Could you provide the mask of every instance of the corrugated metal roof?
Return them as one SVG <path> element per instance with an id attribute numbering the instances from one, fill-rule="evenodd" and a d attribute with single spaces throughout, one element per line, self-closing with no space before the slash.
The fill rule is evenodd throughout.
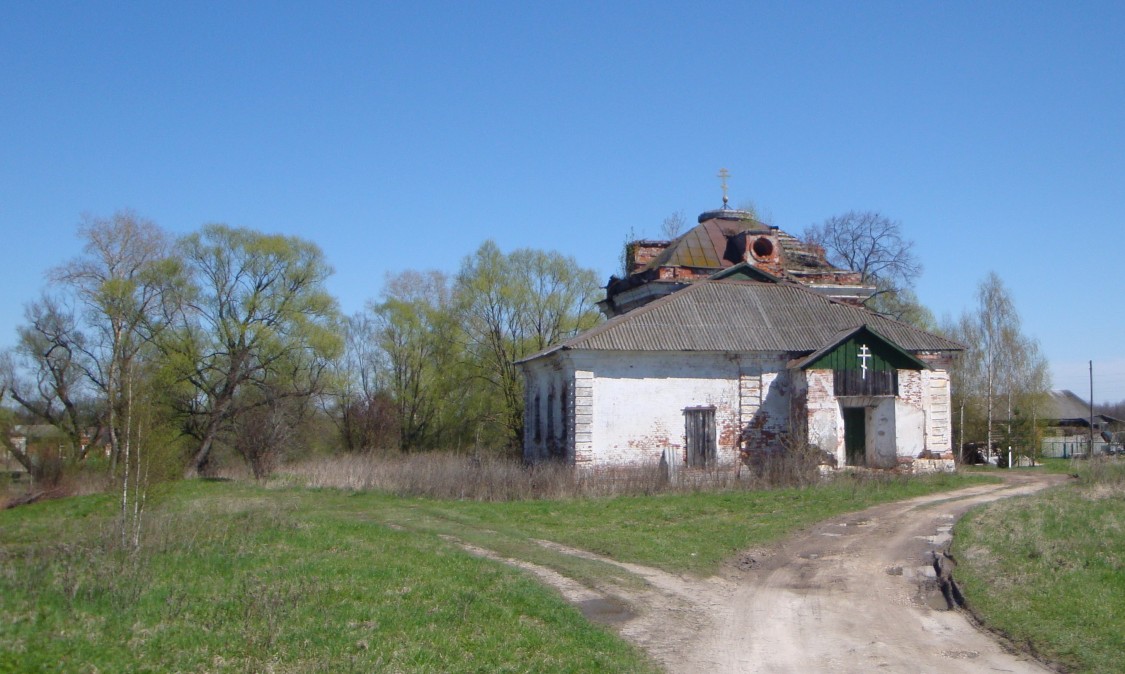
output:
<path id="1" fill-rule="evenodd" d="M 1048 404 L 1044 416 L 1049 419 L 1065 421 L 1084 421 L 1088 423 L 1090 414 L 1089 403 L 1070 390 L 1050 390 Z M 1122 421 L 1113 417 L 1102 414 L 1095 414 L 1095 419 L 1107 423 L 1118 422 Z"/>
<path id="2" fill-rule="evenodd" d="M 758 351 L 812 352 L 823 347 L 845 330 L 866 324 L 907 351 L 960 351 L 962 345 L 856 306 L 837 302 L 793 283 L 778 284 L 728 280 L 709 280 L 698 283 L 613 319 L 529 359 L 560 349 L 591 350 L 754 352 Z"/>
<path id="3" fill-rule="evenodd" d="M 1089 408 L 1088 403 L 1069 390 L 1052 390 L 1049 394 L 1048 408 L 1047 413 L 1050 418 L 1061 419 L 1080 419 L 1089 417 Z"/>

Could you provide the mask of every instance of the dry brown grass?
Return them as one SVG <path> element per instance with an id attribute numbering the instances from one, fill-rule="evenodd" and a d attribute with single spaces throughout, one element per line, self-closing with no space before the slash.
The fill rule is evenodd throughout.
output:
<path id="1" fill-rule="evenodd" d="M 1082 466 L 1077 475 L 1083 488 L 1080 493 L 1085 499 L 1096 500 L 1109 498 L 1118 499 L 1125 497 L 1125 461 L 1121 461 L 1119 457 L 1106 457 L 1102 456 L 1091 459 Z"/>
<path id="2" fill-rule="evenodd" d="M 273 485 L 382 491 L 400 496 L 463 500 L 497 501 L 636 495 L 709 490 L 754 489 L 788 486 L 805 486 L 819 480 L 815 464 L 802 457 L 775 456 L 759 470 L 731 465 L 702 469 L 679 469 L 671 480 L 665 468 L 656 463 L 637 466 L 621 466 L 590 471 L 552 463 L 529 465 L 514 459 L 492 455 L 472 455 L 443 452 L 397 455 L 338 455 L 307 460 L 281 468 L 271 481 Z"/>
<path id="3" fill-rule="evenodd" d="M 12 481 L 6 478 L 0 488 L 0 509 L 4 509 L 46 500 L 99 493 L 106 491 L 110 484 L 109 478 L 104 473 L 74 472 L 64 473 L 54 478 L 50 483 L 32 482 L 25 476 L 20 481 Z"/>

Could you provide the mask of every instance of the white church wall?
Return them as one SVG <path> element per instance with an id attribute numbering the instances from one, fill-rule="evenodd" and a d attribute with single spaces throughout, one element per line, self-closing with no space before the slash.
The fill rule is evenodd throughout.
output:
<path id="1" fill-rule="evenodd" d="M 737 360 L 729 355 L 702 353 L 657 354 L 642 352 L 586 352 L 576 356 L 575 370 L 591 372 L 591 413 L 589 452 L 587 456 L 578 455 L 580 463 L 592 467 L 658 462 L 666 449 L 681 462 L 685 460 L 685 427 L 684 412 L 686 408 L 714 407 L 717 444 L 716 463 L 725 464 L 737 461 L 740 380 Z"/>

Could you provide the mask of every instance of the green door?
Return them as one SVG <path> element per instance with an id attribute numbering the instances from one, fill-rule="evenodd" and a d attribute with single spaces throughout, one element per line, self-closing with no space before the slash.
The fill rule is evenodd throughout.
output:
<path id="1" fill-rule="evenodd" d="M 866 444 L 866 408 L 843 408 L 844 429 L 846 456 L 846 465 L 855 466 L 865 466 Z"/>

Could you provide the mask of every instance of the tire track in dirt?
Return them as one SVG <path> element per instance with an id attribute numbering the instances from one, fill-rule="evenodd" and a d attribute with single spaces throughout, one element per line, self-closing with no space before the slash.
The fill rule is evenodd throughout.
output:
<path id="1" fill-rule="evenodd" d="M 846 672 L 1051 672 L 1030 656 L 1007 649 L 994 636 L 975 627 L 964 611 L 947 609 L 932 562 L 948 546 L 953 525 L 969 508 L 991 501 L 1032 492 L 1065 481 L 1065 476 L 1011 473 L 1003 485 L 985 485 L 878 506 L 825 521 L 769 548 L 744 552 L 713 577 L 701 579 L 610 559 L 546 541 L 538 543 L 555 552 L 612 564 L 644 580 L 642 590 L 607 581 L 594 587 L 583 586 L 551 569 L 494 555 L 477 547 L 466 550 L 524 568 L 557 589 L 591 619 L 611 626 L 624 638 L 642 648 L 670 672 L 739 672 L 802 673 L 821 671 Z"/>

